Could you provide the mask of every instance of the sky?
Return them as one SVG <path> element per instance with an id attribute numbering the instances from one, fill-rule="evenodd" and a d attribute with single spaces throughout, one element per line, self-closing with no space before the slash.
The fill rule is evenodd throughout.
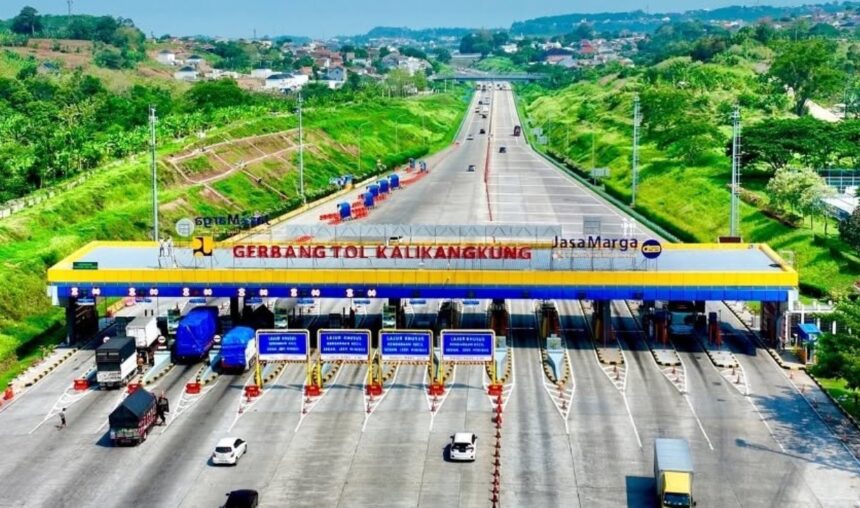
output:
<path id="1" fill-rule="evenodd" d="M 651 12 L 673 12 L 702 8 L 712 8 L 738 4 L 786 6 L 803 5 L 811 0 L 568 0 L 73 0 L 72 13 L 129 17 L 147 34 L 202 35 L 233 37 L 253 37 L 255 28 L 258 36 L 271 35 L 295 35 L 321 37 L 364 33 L 376 26 L 406 26 L 412 28 L 445 27 L 509 27 L 512 22 L 542 16 L 581 12 L 626 11 L 646 8 Z M 34 7 L 42 14 L 63 14 L 67 12 L 67 0 L 0 0 L 0 18 L 11 18 L 27 5 Z"/>

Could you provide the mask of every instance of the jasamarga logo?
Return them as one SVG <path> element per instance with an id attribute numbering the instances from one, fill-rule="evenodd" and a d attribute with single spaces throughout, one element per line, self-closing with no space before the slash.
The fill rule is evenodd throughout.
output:
<path id="1" fill-rule="evenodd" d="M 238 214 L 221 216 L 199 216 L 194 218 L 194 224 L 199 227 L 208 228 L 219 226 L 231 226 L 245 228 L 254 227 L 268 222 L 268 216 L 263 214 L 255 214 L 251 216 L 242 216 Z"/>
<path id="2" fill-rule="evenodd" d="M 635 250 L 639 248 L 639 241 L 635 238 L 604 238 L 601 236 L 590 236 L 582 238 L 571 238 L 567 239 L 556 236 L 553 241 L 552 248 L 582 249 L 587 249 L 594 250 L 598 249 L 615 250 L 625 252 L 629 250 Z"/>

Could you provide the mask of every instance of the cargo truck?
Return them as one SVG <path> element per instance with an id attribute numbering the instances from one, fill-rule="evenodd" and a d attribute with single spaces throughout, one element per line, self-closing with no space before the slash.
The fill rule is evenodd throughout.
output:
<path id="1" fill-rule="evenodd" d="M 694 472 L 692 458 L 687 441 L 682 439 L 657 438 L 655 442 L 654 451 L 654 472 L 659 506 L 663 508 L 675 507 L 688 508 L 695 505 L 692 493 Z"/>
<path id="2" fill-rule="evenodd" d="M 125 384 L 137 371 L 137 357 L 134 338 L 127 337 L 111 338 L 96 349 L 96 379 L 101 388 L 117 388 Z"/>
<path id="3" fill-rule="evenodd" d="M 241 326 L 232 329 L 224 335 L 221 344 L 221 370 L 227 372 L 242 372 L 246 371 L 253 365 L 253 361 L 256 356 L 255 329 L 248 327 Z"/>
<path id="4" fill-rule="evenodd" d="M 110 438 L 114 445 L 136 445 L 145 440 L 151 427 L 156 423 L 157 413 L 157 401 L 154 395 L 142 388 L 138 388 L 121 402 L 119 406 L 109 415 Z"/>
<path id="5" fill-rule="evenodd" d="M 217 307 L 211 306 L 193 308 L 186 316 L 182 318 L 178 326 L 174 348 L 174 355 L 177 362 L 199 361 L 206 356 L 214 343 L 214 339 L 219 327 L 219 312 Z"/>
<path id="6" fill-rule="evenodd" d="M 126 325 L 126 336 L 130 337 L 135 339 L 135 346 L 139 356 L 144 364 L 149 364 L 155 347 L 156 340 L 161 333 L 155 316 L 141 316 L 136 318 Z"/>

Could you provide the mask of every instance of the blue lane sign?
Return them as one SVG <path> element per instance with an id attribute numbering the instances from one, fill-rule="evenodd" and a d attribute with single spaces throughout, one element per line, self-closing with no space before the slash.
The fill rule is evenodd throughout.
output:
<path id="1" fill-rule="evenodd" d="M 427 302 L 426 299 L 410 299 L 409 303 L 414 306 L 422 305 L 426 305 Z"/>
<path id="2" fill-rule="evenodd" d="M 371 331 L 367 330 L 355 330 L 321 329 L 318 333 L 320 352 L 320 357 L 322 361 L 332 361 L 341 360 L 354 361 L 356 360 L 367 361 L 369 353 Z"/>
<path id="3" fill-rule="evenodd" d="M 371 301 L 368 299 L 357 298 L 353 300 L 354 303 L 358 305 L 370 305 Z"/>
<path id="4" fill-rule="evenodd" d="M 494 331 L 490 330 L 442 330 L 441 334 L 442 350 L 442 356 L 445 361 L 491 361 L 494 355 L 495 335 Z"/>
<path id="5" fill-rule="evenodd" d="M 479 300 L 472 299 L 462 300 L 463 305 L 468 306 L 475 306 L 480 304 Z"/>
<path id="6" fill-rule="evenodd" d="M 300 298 L 297 300 L 297 304 L 302 305 L 314 305 L 316 301 L 312 298 Z"/>
<path id="7" fill-rule="evenodd" d="M 258 330 L 256 333 L 256 338 L 261 360 L 269 360 L 278 361 L 282 360 L 291 361 L 307 361 L 309 348 L 309 330 Z"/>
<path id="8" fill-rule="evenodd" d="M 395 331 L 380 331 L 379 334 L 383 360 L 396 361 L 428 361 L 430 353 L 430 345 L 432 341 L 432 332 L 420 330 Z"/>

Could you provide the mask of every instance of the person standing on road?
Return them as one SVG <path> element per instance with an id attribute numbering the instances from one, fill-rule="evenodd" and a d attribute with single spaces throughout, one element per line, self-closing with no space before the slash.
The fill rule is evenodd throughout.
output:
<path id="1" fill-rule="evenodd" d="M 66 408 L 63 408 L 59 414 L 60 422 L 60 426 L 57 428 L 61 429 L 66 427 L 66 417 L 65 412 Z"/>

